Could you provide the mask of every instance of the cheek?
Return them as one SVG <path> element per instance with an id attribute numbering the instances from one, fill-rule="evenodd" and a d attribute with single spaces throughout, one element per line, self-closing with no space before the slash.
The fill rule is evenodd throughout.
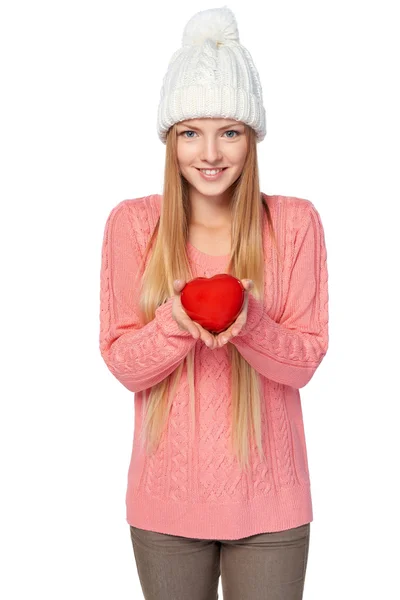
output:
<path id="1" fill-rule="evenodd" d="M 239 166 L 243 165 L 246 159 L 247 153 L 247 143 L 236 144 L 229 149 L 232 151 L 227 154 L 227 158 L 233 162 L 231 163 Z"/>
<path id="2" fill-rule="evenodd" d="M 177 152 L 177 158 L 178 162 L 181 167 L 190 166 L 192 163 L 195 157 L 194 152 L 191 152 L 187 149 L 179 149 L 178 147 Z"/>

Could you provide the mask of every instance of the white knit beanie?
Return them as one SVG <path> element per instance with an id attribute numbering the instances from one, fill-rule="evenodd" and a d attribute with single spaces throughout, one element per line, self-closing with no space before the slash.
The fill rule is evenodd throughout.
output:
<path id="1" fill-rule="evenodd" d="M 219 8 L 204 10 L 195 14 L 187 23 L 183 33 L 182 46 L 172 55 L 162 86 L 158 111 L 157 132 L 162 142 L 166 144 L 166 133 L 173 124 L 183 120 L 206 117 L 229 118 L 244 122 L 255 130 L 257 142 L 262 141 L 266 134 L 266 119 L 259 76 L 250 54 L 245 47 L 240 44 L 237 25 L 234 13 L 226 6 Z"/>

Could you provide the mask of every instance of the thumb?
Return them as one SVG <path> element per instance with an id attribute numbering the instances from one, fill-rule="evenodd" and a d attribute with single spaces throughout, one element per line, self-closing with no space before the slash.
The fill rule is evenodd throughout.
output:
<path id="1" fill-rule="evenodd" d="M 185 281 L 180 279 L 178 279 L 173 282 L 174 289 L 176 293 L 178 293 L 182 290 L 185 285 Z"/>
<path id="2" fill-rule="evenodd" d="M 249 279 L 244 279 L 243 281 L 245 285 L 244 286 L 246 290 L 249 290 L 253 288 L 254 284 L 253 280 Z"/>

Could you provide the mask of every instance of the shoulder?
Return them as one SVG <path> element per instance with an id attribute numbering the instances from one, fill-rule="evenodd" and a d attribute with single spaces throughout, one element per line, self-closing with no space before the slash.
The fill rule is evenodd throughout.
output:
<path id="1" fill-rule="evenodd" d="M 141 216 L 146 219 L 151 213 L 159 211 L 160 203 L 160 195 L 155 194 L 130 199 L 126 199 L 118 203 L 115 208 L 119 207 L 126 210 L 131 213 L 133 217 L 137 216 Z"/>
<path id="2" fill-rule="evenodd" d="M 294 196 L 277 195 L 279 194 L 271 195 L 263 193 L 262 194 L 270 208 L 275 211 L 281 210 L 283 209 L 287 211 L 298 212 L 304 212 L 308 210 L 315 205 L 308 199 Z"/>
<path id="3" fill-rule="evenodd" d="M 270 209 L 272 218 L 280 227 L 288 229 L 296 229 L 302 226 L 306 220 L 320 221 L 320 216 L 315 206 L 311 200 L 302 197 L 282 195 L 270 195 L 262 193 Z"/>
<path id="4" fill-rule="evenodd" d="M 141 197 L 125 199 L 121 201 L 113 207 L 108 217 L 107 223 L 110 228 L 121 226 L 131 235 L 135 238 L 139 246 L 140 252 L 145 249 L 148 239 L 152 232 L 155 226 L 160 213 L 160 195 L 153 194 Z"/>

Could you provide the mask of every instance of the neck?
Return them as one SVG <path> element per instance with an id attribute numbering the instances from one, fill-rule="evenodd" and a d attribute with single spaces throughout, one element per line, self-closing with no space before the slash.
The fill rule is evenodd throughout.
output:
<path id="1" fill-rule="evenodd" d="M 228 189 L 224 194 L 216 196 L 206 196 L 198 193 L 197 190 L 193 190 L 193 194 L 190 194 L 189 199 L 191 210 L 191 224 L 201 225 L 213 228 L 218 228 L 230 226 L 231 222 L 231 194 L 225 193 L 230 191 Z"/>

